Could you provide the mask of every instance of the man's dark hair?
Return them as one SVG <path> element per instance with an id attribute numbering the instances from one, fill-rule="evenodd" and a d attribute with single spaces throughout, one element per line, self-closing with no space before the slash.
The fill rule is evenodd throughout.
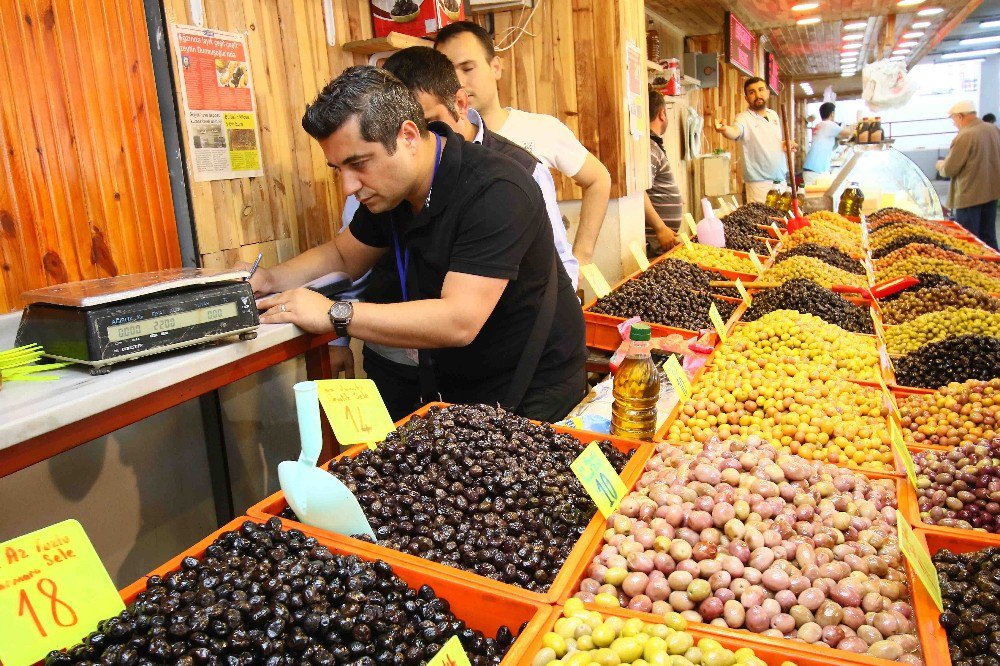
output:
<path id="1" fill-rule="evenodd" d="M 649 89 L 649 116 L 650 120 L 655 120 L 660 112 L 665 106 L 665 102 L 662 94 L 653 89 Z"/>
<path id="2" fill-rule="evenodd" d="M 819 108 L 819 112 L 821 120 L 826 120 L 834 113 L 835 109 L 835 104 L 832 102 L 824 102 Z"/>
<path id="3" fill-rule="evenodd" d="M 303 129 L 316 140 L 323 140 L 330 136 L 353 117 L 358 116 L 361 136 L 365 141 L 381 143 L 389 154 L 394 154 L 396 147 L 396 140 L 402 124 L 407 120 L 414 122 L 422 135 L 427 133 L 427 124 L 421 107 L 407 87 L 389 72 L 372 66 L 351 66 L 325 86 L 314 101 L 307 107 L 302 119 Z"/>
<path id="4" fill-rule="evenodd" d="M 744 82 L 743 86 L 744 94 L 746 95 L 748 88 L 753 85 L 760 82 L 764 82 L 763 78 L 757 77 L 750 77 Z"/>
<path id="5" fill-rule="evenodd" d="M 399 51 L 387 59 L 384 64 L 384 69 L 395 76 L 414 93 L 421 92 L 431 95 L 444 105 L 457 120 L 458 116 L 455 104 L 455 97 L 461 86 L 451 61 L 442 53 L 426 46 L 414 46 Z"/>
<path id="6" fill-rule="evenodd" d="M 994 123 L 996 122 L 996 118 L 995 114 L 991 113 L 988 113 L 983 116 L 982 120 L 988 123 Z"/>
<path id="7" fill-rule="evenodd" d="M 451 24 L 441 29 L 437 34 L 434 41 L 435 48 L 440 44 L 442 44 L 463 33 L 469 33 L 475 36 L 482 46 L 486 55 L 486 60 L 490 61 L 495 57 L 496 53 L 493 41 L 488 32 L 481 26 L 475 23 L 468 21 L 460 21 Z"/>

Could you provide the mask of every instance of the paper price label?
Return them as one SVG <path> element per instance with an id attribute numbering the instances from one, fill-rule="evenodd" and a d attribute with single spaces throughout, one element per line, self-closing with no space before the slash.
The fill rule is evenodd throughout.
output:
<path id="1" fill-rule="evenodd" d="M 891 361 L 886 348 L 882 345 L 879 349 L 880 364 L 883 371 L 888 373 L 892 368 Z"/>
<path id="2" fill-rule="evenodd" d="M 315 382 L 320 403 L 340 444 L 349 446 L 363 443 L 374 449 L 377 443 L 383 441 L 388 434 L 395 430 L 395 426 L 391 418 L 374 382 L 368 379 L 345 379 L 341 380 L 320 380 Z"/>
<path id="3" fill-rule="evenodd" d="M 764 268 L 758 256 L 754 250 L 750 249 L 749 253 L 750 261 L 754 266 L 757 272 L 758 276 L 764 272 Z"/>
<path id="4" fill-rule="evenodd" d="M 775 237 L 780 239 L 781 235 L 781 231 L 776 222 L 772 222 L 771 227 L 775 233 Z"/>
<path id="5" fill-rule="evenodd" d="M 596 442 L 591 442 L 571 465 L 571 469 L 583 485 L 598 507 L 602 515 L 607 518 L 616 510 L 628 491 L 621 479 L 598 446 Z"/>
<path id="6" fill-rule="evenodd" d="M 686 374 L 675 356 L 671 356 L 662 366 L 666 374 L 668 379 L 683 403 L 690 399 L 692 392 L 690 382 Z"/>
<path id="7" fill-rule="evenodd" d="M 765 245 L 767 249 L 769 256 L 773 257 L 775 253 L 775 249 L 770 242 L 765 241 Z"/>
<path id="8" fill-rule="evenodd" d="M 427 666 L 471 666 L 470 662 L 458 637 L 453 635 L 444 645 L 440 651 L 429 661 L 427 662 Z"/>
<path id="9" fill-rule="evenodd" d="M 682 217 L 684 222 L 687 226 L 691 237 L 695 237 L 697 234 L 697 226 L 695 221 L 691 213 L 683 213 Z"/>
<path id="10" fill-rule="evenodd" d="M 885 382 L 881 372 L 877 374 L 880 387 L 883 392 L 885 405 L 895 419 L 897 423 L 901 423 L 901 415 L 896 400 Z"/>
<path id="11" fill-rule="evenodd" d="M 611 287 L 595 264 L 587 264 L 580 267 L 580 271 L 593 289 L 598 298 L 602 298 L 611 292 Z"/>
<path id="12" fill-rule="evenodd" d="M 901 460 L 905 468 L 907 477 L 915 490 L 917 487 L 917 478 L 915 466 L 912 456 L 906 447 L 900 430 L 895 420 L 889 418 L 889 422 L 890 439 L 892 447 Z"/>
<path id="13" fill-rule="evenodd" d="M 885 330 L 880 319 L 874 309 L 875 308 L 870 308 L 870 317 L 873 323 L 873 327 L 876 335 L 881 341 L 885 341 Z"/>
<path id="14" fill-rule="evenodd" d="M 744 302 L 749 301 L 749 295 L 746 289 L 741 280 L 738 277 L 735 281 L 737 290 Z"/>
<path id="15" fill-rule="evenodd" d="M 911 527 L 897 508 L 896 514 L 898 539 L 900 549 L 915 573 L 932 598 L 939 610 L 943 612 L 943 601 L 937 572 L 928 552 L 922 545 Z"/>
<path id="16" fill-rule="evenodd" d="M 689 236 L 685 233 L 681 231 L 678 235 L 684 245 L 685 249 L 690 250 L 694 250 Z"/>
<path id="17" fill-rule="evenodd" d="M 709 316 L 722 342 L 725 342 L 728 338 L 726 330 L 726 325 L 714 303 L 711 304 L 709 311 Z"/>
<path id="18" fill-rule="evenodd" d="M 646 255 L 645 249 L 639 241 L 632 241 L 629 245 L 630 250 L 637 263 L 640 270 L 644 271 L 649 268 L 650 264 Z"/>
<path id="19" fill-rule="evenodd" d="M 27 666 L 43 659 L 50 651 L 72 646 L 97 627 L 98 622 L 121 612 L 125 607 L 112 581 L 81 525 L 76 520 L 68 520 L 0 544 L 0 660 L 6 666 Z"/>

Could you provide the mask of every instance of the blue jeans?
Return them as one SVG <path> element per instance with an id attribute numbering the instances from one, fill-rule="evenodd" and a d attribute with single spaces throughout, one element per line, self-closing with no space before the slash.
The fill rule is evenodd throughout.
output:
<path id="1" fill-rule="evenodd" d="M 956 221 L 965 229 L 978 237 L 993 249 L 997 249 L 996 219 L 997 213 L 997 201 L 995 200 L 980 205 L 955 209 L 954 213 Z"/>

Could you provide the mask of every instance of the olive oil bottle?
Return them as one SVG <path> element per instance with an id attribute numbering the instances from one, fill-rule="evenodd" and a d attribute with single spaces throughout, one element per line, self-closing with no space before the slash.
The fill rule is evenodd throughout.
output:
<path id="1" fill-rule="evenodd" d="M 857 182 L 852 182 L 849 187 L 844 190 L 841 196 L 838 207 L 838 213 L 843 216 L 858 217 L 860 215 L 865 198 L 863 192 L 861 191 Z"/>
<path id="2" fill-rule="evenodd" d="M 651 332 L 649 325 L 641 322 L 632 325 L 630 335 L 630 346 L 625 359 L 618 368 L 613 381 L 613 398 L 611 428 L 611 434 L 639 440 L 651 441 L 656 428 L 657 412 L 656 407 L 660 390 L 659 371 L 650 354 L 650 344 Z"/>

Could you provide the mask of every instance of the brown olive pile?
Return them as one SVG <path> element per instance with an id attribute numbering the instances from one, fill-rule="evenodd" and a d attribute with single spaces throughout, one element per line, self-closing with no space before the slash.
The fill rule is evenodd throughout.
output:
<path id="1" fill-rule="evenodd" d="M 654 265 L 634 279 L 626 282 L 606 296 L 599 299 L 589 311 L 627 319 L 636 316 L 646 322 L 695 331 L 712 327 L 709 315 L 710 306 L 714 303 L 724 319 L 728 319 L 736 307 L 732 302 L 711 297 L 709 280 L 722 279 L 720 275 L 702 269 L 694 264 L 674 259 L 667 259 Z"/>
<path id="2" fill-rule="evenodd" d="M 768 314 L 777 310 L 792 310 L 817 316 L 827 322 L 849 331 L 867 334 L 874 334 L 873 323 L 868 309 L 855 305 L 841 296 L 809 279 L 797 278 L 786 281 L 778 288 L 761 290 L 755 294 L 751 305 L 742 317 L 742 321 L 755 321 Z"/>
<path id="3" fill-rule="evenodd" d="M 905 294 L 910 293 L 927 288 L 932 288 L 949 285 L 955 285 L 960 284 L 945 275 L 933 273 L 918 273 L 912 277 L 918 278 L 919 283 L 915 285 L 911 286 L 879 299 L 881 303 L 888 303 L 900 298 Z"/>
<path id="4" fill-rule="evenodd" d="M 1000 533 L 1000 439 L 994 439 L 965 444 L 946 452 L 934 450 L 919 451 L 913 455 L 918 474 L 918 506 L 922 522 L 947 527 L 984 530 L 993 533 Z"/>
<path id="5" fill-rule="evenodd" d="M 777 220 L 771 219 L 767 219 L 766 223 L 768 226 L 773 222 L 777 222 L 780 228 L 786 225 L 785 214 L 778 209 L 759 202 L 749 202 L 741 206 L 739 210 L 746 210 L 753 213 L 761 215 L 767 218 L 780 218 Z"/>
<path id="6" fill-rule="evenodd" d="M 826 246 L 815 243 L 805 243 L 789 250 L 780 252 L 775 259 L 776 264 L 795 256 L 804 256 L 813 257 L 829 265 L 857 275 L 865 275 L 866 271 L 863 264 L 846 253 L 832 246 Z"/>
<path id="7" fill-rule="evenodd" d="M 1000 377 L 1000 338 L 984 335 L 965 335 L 928 344 L 894 361 L 896 378 L 899 385 L 935 389 L 953 382 L 961 382 L 969 379 L 990 380 Z"/>
<path id="8" fill-rule="evenodd" d="M 724 228 L 726 248 L 747 252 L 752 249 L 760 255 L 767 256 L 769 252 L 766 242 L 762 238 L 770 234 L 765 230 L 761 229 L 758 225 L 769 226 L 772 220 L 765 214 L 745 206 L 721 218 Z"/>
<path id="9" fill-rule="evenodd" d="M 922 315 L 943 310 L 948 307 L 976 309 L 987 312 L 1000 312 L 1000 299 L 978 289 L 961 285 L 946 285 L 929 288 L 918 288 L 901 295 L 896 299 L 883 305 L 882 310 L 884 322 L 891 325 L 906 323 Z"/>
<path id="10" fill-rule="evenodd" d="M 938 389 L 935 393 L 910 395 L 897 401 L 901 417 L 901 424 L 905 440 L 909 444 L 955 447 L 964 443 L 971 443 L 1000 436 L 1000 378 L 988 381 L 972 380 L 961 383 L 954 382 Z"/>
<path id="11" fill-rule="evenodd" d="M 912 244 L 920 244 L 933 245 L 947 251 L 955 253 L 961 253 L 961 251 L 941 240 L 924 234 L 913 233 L 898 237 L 882 246 L 872 252 L 872 258 L 876 260 L 880 259 L 894 252 L 899 249 Z"/>
<path id="12" fill-rule="evenodd" d="M 921 244 L 912 244 L 899 249 L 874 262 L 876 271 L 885 270 L 894 264 L 908 259 L 935 260 L 946 262 L 977 272 L 994 279 L 1000 278 L 1000 267 L 994 262 L 976 258 L 944 250 L 935 245 Z"/>
<path id="13" fill-rule="evenodd" d="M 421 664 L 431 659 L 451 636 L 458 635 L 473 665 L 498 664 L 514 640 L 509 628 L 502 627 L 494 640 L 468 627 L 450 612 L 449 603 L 427 586 L 415 591 L 393 573 L 392 567 L 383 561 L 367 562 L 353 556 L 338 556 L 297 530 L 282 530 L 280 520 L 273 518 L 264 525 L 246 521 L 238 531 L 225 532 L 210 545 L 202 558 L 185 557 L 179 570 L 164 576 L 150 576 L 145 590 L 121 614 L 103 621 L 82 643 L 64 652 L 50 653 L 46 665 L 73 664 L 260 664 L 269 666 L 309 664 Z"/>
<path id="14" fill-rule="evenodd" d="M 390 434 L 378 448 L 332 463 L 329 470 L 355 494 L 381 545 L 534 591 L 546 591 L 597 509 L 569 466 L 583 450 L 577 439 L 492 406 L 456 405 L 442 409 L 436 407 Z M 624 468 L 628 457 L 605 441 L 598 444 L 617 472 Z"/>
<path id="15" fill-rule="evenodd" d="M 937 569 L 943 600 L 944 611 L 938 619 L 947 632 L 950 657 L 953 666 L 1000 666 L 1000 548 L 993 547 L 960 555 L 947 549 L 940 550 L 931 557 Z"/>

